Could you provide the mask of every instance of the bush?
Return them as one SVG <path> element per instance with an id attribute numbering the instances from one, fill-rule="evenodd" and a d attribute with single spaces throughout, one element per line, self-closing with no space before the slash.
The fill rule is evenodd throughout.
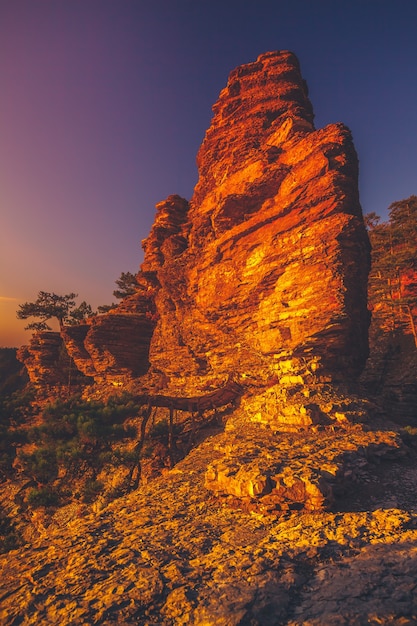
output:
<path id="1" fill-rule="evenodd" d="M 82 501 L 85 503 L 90 503 L 94 501 L 100 494 L 103 490 L 104 486 L 102 482 L 98 480 L 91 479 L 87 480 L 82 490 Z"/>
<path id="2" fill-rule="evenodd" d="M 6 477 L 13 473 L 13 463 L 16 456 L 16 445 L 26 442 L 26 435 L 24 429 L 18 426 L 29 414 L 32 410 L 30 405 L 31 393 L 16 392 L 7 397 L 0 397 L 0 475 Z"/>
<path id="3" fill-rule="evenodd" d="M 123 455 L 113 448 L 116 442 L 135 438 L 137 434 L 136 429 L 130 425 L 124 426 L 125 419 L 136 417 L 140 408 L 127 393 L 110 399 L 105 403 L 95 400 L 85 400 L 79 394 L 65 400 L 60 399 L 51 403 L 44 408 L 42 414 L 43 422 L 29 430 L 29 441 L 37 447 L 31 454 L 20 453 L 22 464 L 27 474 L 39 483 L 44 485 L 53 482 L 58 476 L 59 468 L 65 469 L 68 476 L 80 476 L 84 473 L 97 475 L 105 465 L 117 465 L 125 464 Z M 87 487 L 86 498 L 95 498 L 94 494 L 89 492 L 95 487 Z M 11 465 L 5 457 L 3 463 L 6 470 Z"/>
<path id="4" fill-rule="evenodd" d="M 0 397 L 8 396 L 17 390 L 21 388 L 27 383 L 28 379 L 26 372 L 22 373 L 22 366 L 21 362 L 17 360 L 16 355 L 17 350 L 14 348 L 0 348 Z"/>
<path id="5" fill-rule="evenodd" d="M 168 441 L 169 429 L 169 425 L 167 419 L 163 419 L 152 426 L 149 433 L 149 437 L 152 439 L 157 439 L 166 442 Z"/>
<path id="6" fill-rule="evenodd" d="M 76 438 L 68 442 L 59 443 L 56 448 L 56 453 L 58 464 L 68 470 L 78 464 L 82 462 L 84 454 L 83 448 L 80 443 Z"/>
<path id="7" fill-rule="evenodd" d="M 9 517 L 3 513 L 0 513 L 0 553 L 4 553 L 10 550 L 15 549 L 21 544 L 20 538 L 16 530 L 15 523 L 11 521 Z"/>
<path id="8" fill-rule="evenodd" d="M 163 443 L 167 444 L 169 436 L 169 429 L 170 429 L 168 420 L 165 418 L 158 422 L 153 425 L 149 432 L 149 438 L 152 439 L 157 440 Z M 181 431 L 181 427 L 177 424 L 172 424 L 172 432 L 173 436 L 177 436 Z"/>
<path id="9" fill-rule="evenodd" d="M 58 466 L 55 448 L 51 447 L 40 447 L 31 454 L 21 454 L 21 459 L 26 472 L 39 483 L 46 484 L 56 479 L 58 475 Z"/>
<path id="10" fill-rule="evenodd" d="M 14 422 L 16 424 L 20 424 L 27 420 L 33 413 L 33 402 L 35 394 L 34 389 L 30 387 L 26 387 L 25 389 L 15 391 L 9 395 L 0 397 L 0 419 L 3 423 L 7 422 L 8 423 Z"/>
<path id="11" fill-rule="evenodd" d="M 50 487 L 42 487 L 40 488 L 32 488 L 29 492 L 27 498 L 28 504 L 34 508 L 44 507 L 48 507 L 57 506 L 59 503 L 59 497 L 57 493 Z"/>
<path id="12" fill-rule="evenodd" d="M 0 424 L 0 475 L 7 476 L 12 470 L 12 465 L 15 457 L 16 449 L 11 432 L 9 430 L 4 424 Z"/>

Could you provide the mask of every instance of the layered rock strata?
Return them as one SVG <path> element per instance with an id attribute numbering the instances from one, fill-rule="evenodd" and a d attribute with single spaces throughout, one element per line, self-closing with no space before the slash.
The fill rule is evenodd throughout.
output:
<path id="1" fill-rule="evenodd" d="M 95 373 L 81 340 L 85 335 L 85 325 L 66 327 L 59 332 L 49 331 L 43 331 L 34 333 L 30 341 L 29 345 L 20 347 L 16 356 L 25 365 L 30 381 L 38 390 L 39 395 L 48 397 L 53 387 L 59 396 L 59 389 L 65 388 L 65 393 L 74 392 L 93 381 L 92 375 Z"/>
<path id="2" fill-rule="evenodd" d="M 88 323 L 71 326 L 66 326 L 61 330 L 61 335 L 68 353 L 73 360 L 78 370 L 87 376 L 94 377 L 97 373 L 90 355 L 87 351 L 84 342 L 91 325 L 87 324 Z"/>
<path id="3" fill-rule="evenodd" d="M 104 315 L 97 316 L 91 319 L 89 328 L 84 341 L 84 346 L 90 357 L 96 373 L 95 380 L 119 384 L 133 377 L 138 377 L 146 373 L 149 367 L 148 357 L 150 341 L 155 324 L 155 312 L 152 296 L 148 294 L 152 287 L 146 285 L 136 294 L 124 299 L 117 308 Z"/>
<path id="4" fill-rule="evenodd" d="M 66 366 L 68 370 L 68 357 L 60 333 L 51 331 L 42 331 L 34 334 L 31 339 L 29 345 L 21 347 L 17 353 L 17 358 L 25 364 L 31 383 L 39 387 L 46 387 L 64 383 L 68 377 L 68 373 L 63 371 L 63 361 L 67 360 Z"/>
<path id="5" fill-rule="evenodd" d="M 66 346 L 81 370 L 97 380 L 121 384 L 135 377 L 146 392 L 156 387 L 173 396 L 192 395 L 223 386 L 231 377 L 249 388 L 276 385 L 280 388 L 355 379 L 362 370 L 368 353 L 367 335 L 369 322 L 366 292 L 369 263 L 369 244 L 358 199 L 357 159 L 349 130 L 342 124 L 332 124 L 316 131 L 313 124 L 313 112 L 295 55 L 286 51 L 263 54 L 254 62 L 234 69 L 214 108 L 214 117 L 198 154 L 199 179 L 190 203 L 176 195 L 157 205 L 157 215 L 149 237 L 144 242 L 145 258 L 138 276 L 139 292 L 105 315 L 95 316 L 84 329 L 65 331 Z"/>
<path id="6" fill-rule="evenodd" d="M 282 384 L 296 384 L 307 379 L 337 380 L 355 377 L 362 370 L 367 354 L 367 332 L 369 320 L 366 302 L 366 287 L 369 264 L 369 246 L 358 197 L 356 156 L 349 130 L 341 124 L 333 124 L 319 130 L 314 130 L 312 109 L 295 55 L 288 52 L 262 54 L 256 62 L 236 68 L 214 107 L 214 117 L 198 154 L 199 179 L 185 219 L 185 204 L 171 198 L 163 205 L 164 220 L 176 228 L 166 227 L 162 238 L 157 222 L 145 244 L 144 271 L 154 273 L 157 289 L 156 302 L 159 318 L 150 346 L 150 361 L 153 368 L 163 371 L 173 390 L 222 380 L 233 372 L 239 377 L 252 376 L 258 380 L 274 376 Z"/>
<path id="7" fill-rule="evenodd" d="M 146 375 L 141 384 L 161 387 L 173 395 L 192 394 L 199 390 L 220 387 L 232 376 L 241 381 L 292 386 L 320 381 L 337 381 L 356 378 L 363 368 L 368 352 L 367 334 L 369 321 L 366 298 L 369 263 L 369 244 L 358 199 L 357 160 L 349 130 L 342 124 L 332 124 L 316 131 L 313 124 L 313 111 L 296 57 L 288 51 L 262 54 L 257 61 L 234 69 L 214 108 L 214 117 L 198 154 L 199 179 L 190 203 L 176 195 L 157 205 L 157 215 L 149 237 L 144 241 L 145 259 L 138 277 L 139 291 L 110 313 L 93 318 L 85 328 L 65 330 L 64 337 L 67 347 L 81 371 L 99 381 L 120 383 Z"/>
<path id="8" fill-rule="evenodd" d="M 229 424 L 225 434 L 214 442 L 213 460 L 207 467 L 205 478 L 205 488 L 220 498 L 222 502 L 260 512 L 271 513 L 293 510 L 322 511 L 333 507 L 341 491 L 352 482 L 353 476 L 367 466 L 370 460 L 379 462 L 381 458 L 401 455 L 400 439 L 392 432 L 370 431 L 365 432 L 360 424 L 345 423 L 334 428 L 322 428 L 319 435 L 316 429 L 307 433 L 275 433 L 272 437 L 269 429 L 246 423 L 244 428 L 233 428 L 233 418 L 231 428 Z"/>

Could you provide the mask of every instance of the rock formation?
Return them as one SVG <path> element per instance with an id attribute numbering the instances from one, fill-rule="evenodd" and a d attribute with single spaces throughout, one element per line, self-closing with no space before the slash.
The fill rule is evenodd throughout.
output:
<path id="1" fill-rule="evenodd" d="M 17 353 L 17 358 L 24 363 L 30 380 L 37 390 L 38 396 L 47 398 L 59 395 L 65 388 L 65 394 L 74 393 L 93 381 L 93 370 L 81 340 L 85 332 L 85 326 L 66 326 L 61 332 L 43 331 L 34 333 L 29 344 L 20 348 Z M 54 393 L 50 392 L 55 389 Z"/>
<path id="2" fill-rule="evenodd" d="M 348 128 L 337 123 L 315 131 L 312 109 L 295 55 L 276 51 L 234 70 L 214 107 L 214 118 L 198 154 L 199 180 L 190 203 L 174 194 L 158 205 L 154 224 L 144 244 L 145 257 L 138 276 L 138 291 L 113 310 L 61 333 L 67 351 L 81 372 L 97 381 L 88 400 L 116 385 L 132 391 L 138 406 L 129 426 L 137 426 L 138 440 L 116 449 L 120 466 L 125 450 L 136 459 L 129 476 L 129 488 L 135 468 L 139 489 L 111 502 L 101 493 L 93 508 L 75 499 L 52 512 L 34 512 L 32 521 L 38 536 L 34 544 L 0 560 L 2 570 L 0 619 L 5 624 L 57 623 L 271 625 L 392 623 L 411 624 L 417 621 L 415 593 L 417 518 L 415 511 L 417 465 L 414 456 L 405 457 L 404 439 L 371 402 L 352 395 L 347 384 L 358 378 L 367 359 L 369 318 L 366 299 L 369 247 L 358 198 L 357 159 Z M 33 380 L 45 383 L 54 370 L 40 346 L 57 349 L 57 340 L 42 332 L 21 355 Z M 143 481 L 151 429 L 165 428 L 169 464 Z M 94 483 L 115 487 L 124 468 L 109 466 L 94 474 Z M 417 445 L 409 431 L 409 446 Z"/>
<path id="3" fill-rule="evenodd" d="M 147 294 L 145 286 L 138 294 L 128 297 L 115 309 L 104 315 L 92 318 L 84 342 L 85 349 L 89 354 L 96 373 L 95 377 L 98 382 L 102 380 L 117 384 L 124 380 L 145 374 L 149 366 L 148 357 L 150 339 L 155 324 L 153 302 Z"/>
<path id="4" fill-rule="evenodd" d="M 162 374 L 167 391 L 175 395 L 218 384 L 231 375 L 267 381 L 274 378 L 282 384 L 302 382 L 306 379 L 344 380 L 358 376 L 367 358 L 368 313 L 366 303 L 366 284 L 369 265 L 369 246 L 358 197 L 356 157 L 349 130 L 340 123 L 314 130 L 312 109 L 295 55 L 287 52 L 262 54 L 256 62 L 235 69 L 214 107 L 214 117 L 198 154 L 199 180 L 190 204 L 175 195 L 157 205 L 157 215 L 150 235 L 144 242 L 145 258 L 138 280 L 146 285 L 145 293 L 123 303 L 123 307 L 96 319 L 86 335 L 85 346 L 99 375 L 145 374 L 150 358 L 150 373 Z M 157 319 L 155 330 L 149 318 Z"/>
<path id="5" fill-rule="evenodd" d="M 141 270 L 156 277 L 157 292 L 155 300 L 159 318 L 150 346 L 151 367 L 163 371 L 172 390 L 221 380 L 231 373 L 265 380 L 274 376 L 282 383 L 301 380 L 305 375 L 329 379 L 352 378 L 362 370 L 367 356 L 367 333 L 369 318 L 366 302 L 366 286 L 369 263 L 369 246 L 358 201 L 356 156 L 348 129 L 339 123 L 314 131 L 312 109 L 296 58 L 289 52 L 262 54 L 256 62 L 235 69 L 214 107 L 214 117 L 198 154 L 199 180 L 187 214 L 185 203 L 173 197 L 157 207 L 164 217 L 163 237 L 160 216 L 145 243 L 145 260 Z"/>

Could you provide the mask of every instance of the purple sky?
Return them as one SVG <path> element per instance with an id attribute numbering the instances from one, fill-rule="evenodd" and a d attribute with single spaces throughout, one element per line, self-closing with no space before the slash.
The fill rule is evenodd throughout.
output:
<path id="1" fill-rule="evenodd" d="M 142 260 L 141 240 L 147 236 L 154 218 L 154 205 L 173 192 L 190 199 L 197 177 L 195 156 L 211 118 L 211 109 L 231 70 L 269 50 L 291 49 L 298 55 L 316 115 L 316 127 L 341 120 L 351 128 L 360 161 L 360 190 L 363 209 L 384 215 L 390 203 L 417 193 L 417 0 L 157 0 L 0 0 L 0 346 L 17 346 L 30 340 L 24 322 L 14 318 L 19 303 L 35 300 L 39 289 L 63 294 L 74 291 L 94 306 L 111 302 L 114 283 L 122 271 L 137 271 Z"/>

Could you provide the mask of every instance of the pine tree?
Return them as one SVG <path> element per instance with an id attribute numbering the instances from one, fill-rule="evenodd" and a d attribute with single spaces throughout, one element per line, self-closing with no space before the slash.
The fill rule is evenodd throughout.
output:
<path id="1" fill-rule="evenodd" d="M 119 278 L 115 282 L 119 289 L 114 291 L 113 294 L 117 299 L 122 299 L 128 296 L 135 294 L 140 287 L 137 281 L 136 275 L 130 272 L 122 272 Z"/>
<path id="2" fill-rule="evenodd" d="M 408 334 L 412 334 L 417 348 L 416 318 L 417 314 L 417 196 L 412 196 L 407 199 L 392 203 L 388 210 L 389 218 L 387 222 L 380 222 L 380 218 L 374 213 L 366 217 L 372 249 L 372 267 L 369 279 L 369 300 L 373 313 L 373 317 L 378 326 L 384 331 L 392 331 L 401 330 Z"/>
<path id="3" fill-rule="evenodd" d="M 40 322 L 31 322 L 25 329 L 33 330 L 37 331 L 42 330 L 52 330 L 46 322 L 54 317 L 58 321 L 61 330 L 70 313 L 76 306 L 75 298 L 78 296 L 74 293 L 67 294 L 62 296 L 54 293 L 40 291 L 35 302 L 27 302 L 20 305 L 17 314 L 18 319 L 26 319 L 33 317 L 40 319 Z"/>

